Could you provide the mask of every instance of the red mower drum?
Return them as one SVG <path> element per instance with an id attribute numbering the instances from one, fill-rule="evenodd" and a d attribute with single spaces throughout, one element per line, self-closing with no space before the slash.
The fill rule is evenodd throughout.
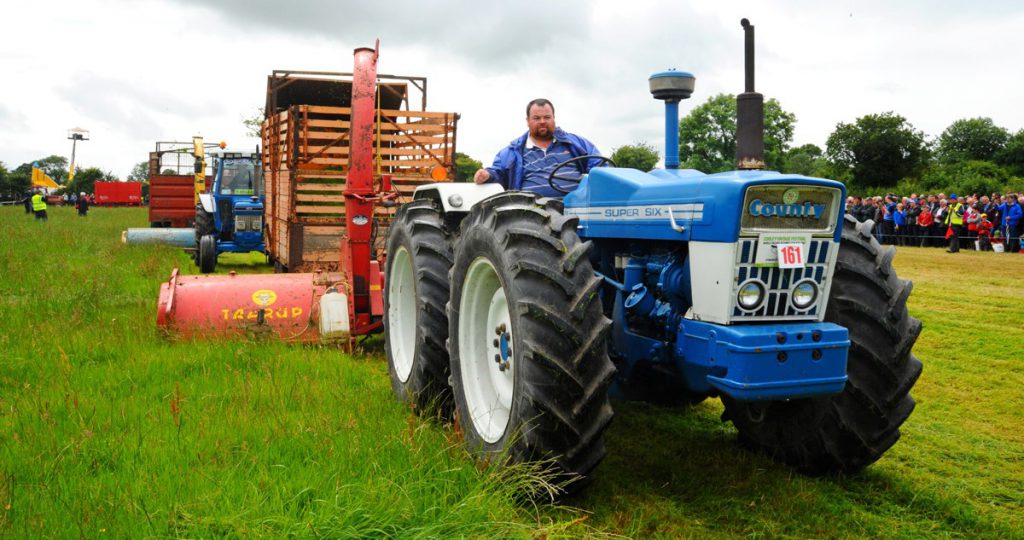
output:
<path id="1" fill-rule="evenodd" d="M 311 273 L 298 274 L 214 275 L 199 275 L 181 276 L 175 267 L 168 282 L 162 284 L 158 303 L 157 326 L 169 334 L 185 338 L 221 336 L 265 336 L 292 342 L 321 342 L 319 327 L 320 298 L 335 284 L 341 292 L 341 274 Z M 334 339 L 349 339 L 345 336 L 330 336 Z"/>

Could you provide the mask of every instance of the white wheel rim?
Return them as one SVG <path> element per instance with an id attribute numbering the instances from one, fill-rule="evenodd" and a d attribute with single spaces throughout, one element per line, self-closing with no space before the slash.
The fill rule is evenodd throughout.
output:
<path id="1" fill-rule="evenodd" d="M 388 335 L 391 352 L 391 358 L 397 377 L 404 383 L 408 381 L 412 371 L 415 353 L 416 325 L 417 312 L 416 305 L 415 277 L 411 255 L 405 247 L 401 247 L 391 257 L 391 271 L 387 285 L 389 303 L 387 315 L 388 319 Z"/>
<path id="2" fill-rule="evenodd" d="M 494 443 L 500 439 L 508 426 L 513 398 L 515 373 L 514 353 L 503 356 L 507 361 L 505 370 L 495 359 L 495 355 L 502 355 L 501 347 L 494 347 L 495 340 L 504 341 L 511 347 L 512 328 L 508 302 L 496 270 L 488 259 L 481 257 L 471 263 L 463 284 L 463 293 L 460 303 L 458 336 L 460 365 L 462 384 L 471 420 L 476 430 L 487 443 Z M 505 333 L 497 332 L 498 328 L 505 328 Z"/>

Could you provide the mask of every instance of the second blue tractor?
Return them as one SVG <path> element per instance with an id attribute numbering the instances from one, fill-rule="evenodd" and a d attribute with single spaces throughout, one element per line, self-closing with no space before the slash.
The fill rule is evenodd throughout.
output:
<path id="1" fill-rule="evenodd" d="M 259 153 L 222 152 L 214 154 L 214 179 L 211 189 L 199 195 L 195 220 L 196 242 L 195 261 L 202 273 L 212 273 L 216 267 L 218 255 L 225 252 L 264 252 L 264 199 L 261 160 Z"/>

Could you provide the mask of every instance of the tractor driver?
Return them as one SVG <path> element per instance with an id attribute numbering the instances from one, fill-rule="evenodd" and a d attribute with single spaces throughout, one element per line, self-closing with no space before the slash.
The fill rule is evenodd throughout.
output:
<path id="1" fill-rule="evenodd" d="M 529 191 L 545 196 L 561 198 L 564 194 L 552 189 L 548 180 L 551 173 L 561 164 L 573 158 L 586 155 L 600 155 L 599 151 L 589 140 L 556 127 L 553 104 L 547 99 L 539 98 L 528 102 L 526 119 L 529 130 L 497 153 L 492 166 L 480 169 L 474 174 L 474 182 L 478 184 L 497 182 L 507 189 Z M 598 161 L 594 160 L 585 163 L 579 161 L 577 170 L 580 175 L 587 173 Z M 577 184 L 555 180 L 563 190 L 574 190 Z M 572 176 L 571 166 L 558 172 L 558 176 Z"/>
<path id="2" fill-rule="evenodd" d="M 221 189 L 223 194 L 246 195 L 251 195 L 255 194 L 253 182 L 252 164 L 244 163 L 229 163 L 225 165 Z"/>

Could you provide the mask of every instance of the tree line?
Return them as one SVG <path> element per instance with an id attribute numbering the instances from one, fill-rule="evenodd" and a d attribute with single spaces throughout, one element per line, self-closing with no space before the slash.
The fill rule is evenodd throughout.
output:
<path id="1" fill-rule="evenodd" d="M 59 194 L 70 193 L 94 193 L 94 183 L 105 181 L 118 181 L 117 177 L 113 172 L 96 167 L 76 167 L 74 178 L 69 183 L 69 161 L 65 156 L 52 155 L 24 163 L 14 169 L 10 169 L 0 161 L 0 200 L 20 200 L 31 188 L 31 174 L 35 163 L 38 167 L 61 187 L 53 193 Z M 127 179 L 131 181 L 148 181 L 148 162 L 141 162 L 135 166 Z"/>
<path id="2" fill-rule="evenodd" d="M 826 140 L 824 149 L 813 143 L 792 147 L 796 115 L 785 110 L 776 99 L 765 101 L 765 163 L 770 170 L 838 180 L 846 184 L 851 192 L 869 194 L 893 191 L 901 193 L 951 191 L 961 193 L 989 193 L 999 191 L 1024 191 L 1024 128 L 1013 133 L 988 118 L 968 118 L 956 120 L 936 137 L 930 137 L 914 127 L 905 117 L 890 111 L 862 116 L 851 123 L 840 122 Z M 689 112 L 679 123 L 681 167 L 713 173 L 735 169 L 736 104 L 734 94 L 717 94 Z M 30 189 L 32 167 L 35 162 L 66 191 L 92 193 L 94 182 L 116 180 L 114 173 L 95 167 L 78 169 L 71 183 L 67 184 L 68 160 L 62 156 L 53 155 L 9 169 L 0 161 L 0 199 L 17 199 Z M 646 141 L 616 147 L 610 156 L 618 166 L 650 171 L 660 160 L 660 152 Z M 469 181 L 482 162 L 462 153 L 455 153 L 456 181 Z M 148 163 L 140 161 L 133 169 L 127 180 L 146 182 Z"/>

